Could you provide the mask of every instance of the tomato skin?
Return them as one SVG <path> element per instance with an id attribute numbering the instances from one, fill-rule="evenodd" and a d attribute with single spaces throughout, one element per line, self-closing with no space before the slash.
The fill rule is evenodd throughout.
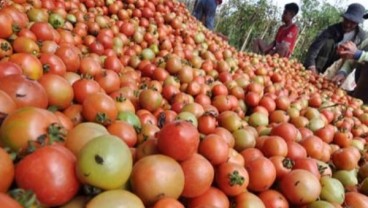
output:
<path id="1" fill-rule="evenodd" d="M 190 208 L 194 208 L 213 207 L 230 207 L 230 203 L 228 197 L 219 189 L 212 186 L 212 187 L 203 194 L 197 197 L 193 198 L 190 199 L 188 204 L 186 207 Z"/>
<path id="2" fill-rule="evenodd" d="M 54 145 L 50 146 L 46 146 L 38 149 L 34 152 L 24 158 L 16 165 L 15 172 L 15 180 L 18 187 L 34 191 L 39 201 L 46 206 L 58 206 L 64 204 L 73 198 L 78 192 L 80 185 L 75 173 L 75 167 L 76 157 L 67 149 L 60 145 Z"/>
<path id="3" fill-rule="evenodd" d="M 116 108 L 115 102 L 111 97 L 106 94 L 102 92 L 98 92 L 87 96 L 82 105 L 83 106 L 82 113 L 83 116 L 87 121 L 100 123 L 104 125 L 107 125 L 115 121 L 118 115 L 117 106 Z"/>
<path id="4" fill-rule="evenodd" d="M 368 207 L 368 198 L 367 196 L 357 192 L 348 192 L 345 194 L 345 198 L 344 205 L 345 205 L 349 207 L 358 207 L 356 208 L 364 207 Z"/>
<path id="5" fill-rule="evenodd" d="M 190 158 L 197 150 L 200 143 L 198 130 L 190 123 L 186 121 L 175 121 L 165 125 L 157 134 L 158 141 L 157 145 L 160 152 L 173 158 L 179 161 L 183 161 Z"/>
<path id="6" fill-rule="evenodd" d="M 10 156 L 4 149 L 0 147 L 0 179 L 1 177 L 0 184 L 0 195 L 2 191 L 3 192 L 7 192 L 13 181 L 14 177 L 14 165 L 12 160 L 11 160 Z"/>
<path id="7" fill-rule="evenodd" d="M 240 165 L 229 162 L 227 162 L 220 164 L 216 169 L 216 175 L 215 179 L 218 186 L 226 195 L 231 196 L 235 196 L 245 191 L 248 185 L 249 181 L 249 177 L 248 173 L 244 167 Z"/>
<path id="8" fill-rule="evenodd" d="M 132 207 L 137 208 L 144 208 L 144 205 L 141 199 L 140 199 L 134 194 L 128 191 L 124 190 L 110 190 L 101 193 L 93 198 L 87 203 L 86 208 L 101 208 L 99 207 L 111 208 L 115 207 L 128 208 Z"/>
<path id="9" fill-rule="evenodd" d="M 318 178 L 313 174 L 305 170 L 298 169 L 296 170 L 292 170 L 289 174 L 285 175 L 281 181 L 280 186 L 281 193 L 286 197 L 291 204 L 298 205 L 304 205 L 312 202 L 316 200 L 319 196 L 321 192 L 321 186 Z"/>
<path id="10" fill-rule="evenodd" d="M 185 183 L 183 193 L 180 195 L 190 198 L 198 196 L 204 193 L 210 188 L 214 178 L 215 172 L 213 167 L 209 161 L 199 154 L 195 153 L 192 157 L 180 163 L 181 166 L 184 172 L 185 178 Z"/>
<path id="11" fill-rule="evenodd" d="M 288 208 L 289 206 L 287 199 L 279 192 L 275 190 L 271 189 L 269 189 L 259 194 L 259 197 L 263 202 L 267 208 Z"/>
<path id="12" fill-rule="evenodd" d="M 259 197 L 251 192 L 247 192 L 247 191 L 236 196 L 232 205 L 234 205 L 231 207 L 240 208 L 251 208 L 255 207 L 260 208 L 266 208 L 265 204 L 262 201 Z"/>
<path id="13" fill-rule="evenodd" d="M 49 136 L 48 132 L 48 128 L 53 124 L 59 124 L 57 117 L 51 112 L 47 110 L 33 107 L 25 107 L 20 109 L 7 116 L 0 128 L 0 140 L 3 145 L 12 149 L 16 151 L 21 150 L 27 146 L 29 141 L 38 141 L 39 137 L 44 136 L 44 135 Z"/>
<path id="14" fill-rule="evenodd" d="M 2 207 L 11 208 L 22 208 L 22 207 L 18 202 L 13 199 L 8 195 L 4 193 L 1 193 L 0 191 L 0 203 Z"/>
<path id="15" fill-rule="evenodd" d="M 10 15 L 9 15 L 4 12 L 0 12 L 0 29 L 1 27 L 0 38 L 8 39 L 13 33 L 13 31 L 12 27 L 13 21 Z"/>
<path id="16" fill-rule="evenodd" d="M 10 56 L 9 61 L 17 64 L 21 67 L 24 75 L 28 78 L 33 80 L 37 80 L 41 78 L 43 74 L 42 64 L 41 63 L 36 56 L 26 53 L 15 53 Z"/>
<path id="17" fill-rule="evenodd" d="M 171 197 L 177 199 L 183 191 L 184 187 L 184 179 L 185 181 L 184 173 L 179 163 L 173 159 L 167 156 L 159 154 L 154 155 L 146 156 L 136 162 L 133 168 L 130 178 L 130 182 L 133 192 L 137 194 L 142 200 L 146 206 L 152 205 L 157 202 L 160 198 L 165 197 Z"/>
<path id="18" fill-rule="evenodd" d="M 276 178 L 276 170 L 273 164 L 268 158 L 264 157 L 257 157 L 257 158 L 249 162 L 246 166 L 249 176 L 249 182 L 248 189 L 254 191 L 264 191 L 268 189 L 274 182 Z"/>

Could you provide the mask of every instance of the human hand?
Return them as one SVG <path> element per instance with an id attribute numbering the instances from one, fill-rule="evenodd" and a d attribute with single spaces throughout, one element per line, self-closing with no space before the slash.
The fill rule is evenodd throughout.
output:
<path id="1" fill-rule="evenodd" d="M 314 74 L 318 74 L 317 68 L 314 66 L 309 66 L 308 69 L 309 70 Z"/>
<path id="2" fill-rule="evenodd" d="M 337 73 L 332 79 L 331 81 L 338 85 L 341 85 L 345 79 L 346 77 L 347 76 L 343 73 Z"/>
<path id="3" fill-rule="evenodd" d="M 339 46 L 337 51 L 340 56 L 340 57 L 344 58 L 351 59 L 353 58 L 355 53 L 358 51 L 357 47 L 353 42 L 349 41 L 345 43 L 344 43 Z"/>

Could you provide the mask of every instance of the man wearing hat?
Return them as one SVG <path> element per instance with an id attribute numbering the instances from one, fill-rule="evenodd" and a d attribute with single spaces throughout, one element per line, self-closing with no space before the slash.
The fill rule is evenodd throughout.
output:
<path id="1" fill-rule="evenodd" d="M 365 103 L 363 104 L 368 104 L 368 84 L 367 86 L 368 80 L 368 39 L 367 37 L 358 48 L 354 43 L 350 41 L 342 44 L 341 45 L 338 51 L 339 55 L 346 60 L 340 70 L 337 74 L 333 79 L 339 85 L 347 76 L 352 70 L 354 68 L 356 69 L 356 73 L 355 78 L 356 82 L 356 86 L 354 90 L 351 94 L 354 97 L 361 99 Z M 368 13 L 363 16 L 366 19 L 368 19 Z"/>
<path id="2" fill-rule="evenodd" d="M 305 67 L 315 73 L 324 73 L 327 68 L 337 60 L 340 58 L 340 57 L 336 50 L 340 44 L 350 41 L 359 46 L 362 42 L 367 37 L 367 33 L 358 25 L 364 21 L 365 7 L 358 3 L 354 3 L 349 5 L 345 13 L 342 14 L 343 20 L 340 22 L 330 26 L 317 36 L 311 45 L 308 51 L 304 64 Z"/>

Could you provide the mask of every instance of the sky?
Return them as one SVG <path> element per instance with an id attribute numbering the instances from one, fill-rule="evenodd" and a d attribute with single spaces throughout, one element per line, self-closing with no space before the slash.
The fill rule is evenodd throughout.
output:
<path id="1" fill-rule="evenodd" d="M 346 7 L 344 8 L 347 8 L 349 4 L 354 3 L 359 3 L 363 5 L 366 9 L 368 13 L 368 0 L 342 0 L 345 5 L 341 5 Z M 283 4 L 284 5 L 288 3 L 294 2 L 300 5 L 301 0 L 270 0 L 272 1 L 281 8 L 283 8 Z M 363 28 L 364 26 L 364 29 L 368 30 L 368 18 L 364 23 Z M 331 2 L 329 3 L 333 4 L 337 1 L 335 0 L 327 0 L 327 2 Z"/>

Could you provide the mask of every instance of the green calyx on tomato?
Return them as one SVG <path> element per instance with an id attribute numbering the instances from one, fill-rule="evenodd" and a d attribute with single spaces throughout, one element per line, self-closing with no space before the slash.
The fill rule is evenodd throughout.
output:
<path id="1" fill-rule="evenodd" d="M 35 193 L 31 190 L 26 190 L 22 189 L 18 188 L 20 189 L 15 189 L 10 191 L 9 194 L 12 198 L 16 200 L 21 205 L 26 208 L 32 207 L 36 208 L 40 208 L 41 206 L 40 202 L 38 201 Z"/>
<path id="2" fill-rule="evenodd" d="M 228 175 L 230 186 L 241 185 L 245 182 L 245 178 L 244 177 L 240 175 L 238 171 L 233 171 L 232 173 Z"/>

